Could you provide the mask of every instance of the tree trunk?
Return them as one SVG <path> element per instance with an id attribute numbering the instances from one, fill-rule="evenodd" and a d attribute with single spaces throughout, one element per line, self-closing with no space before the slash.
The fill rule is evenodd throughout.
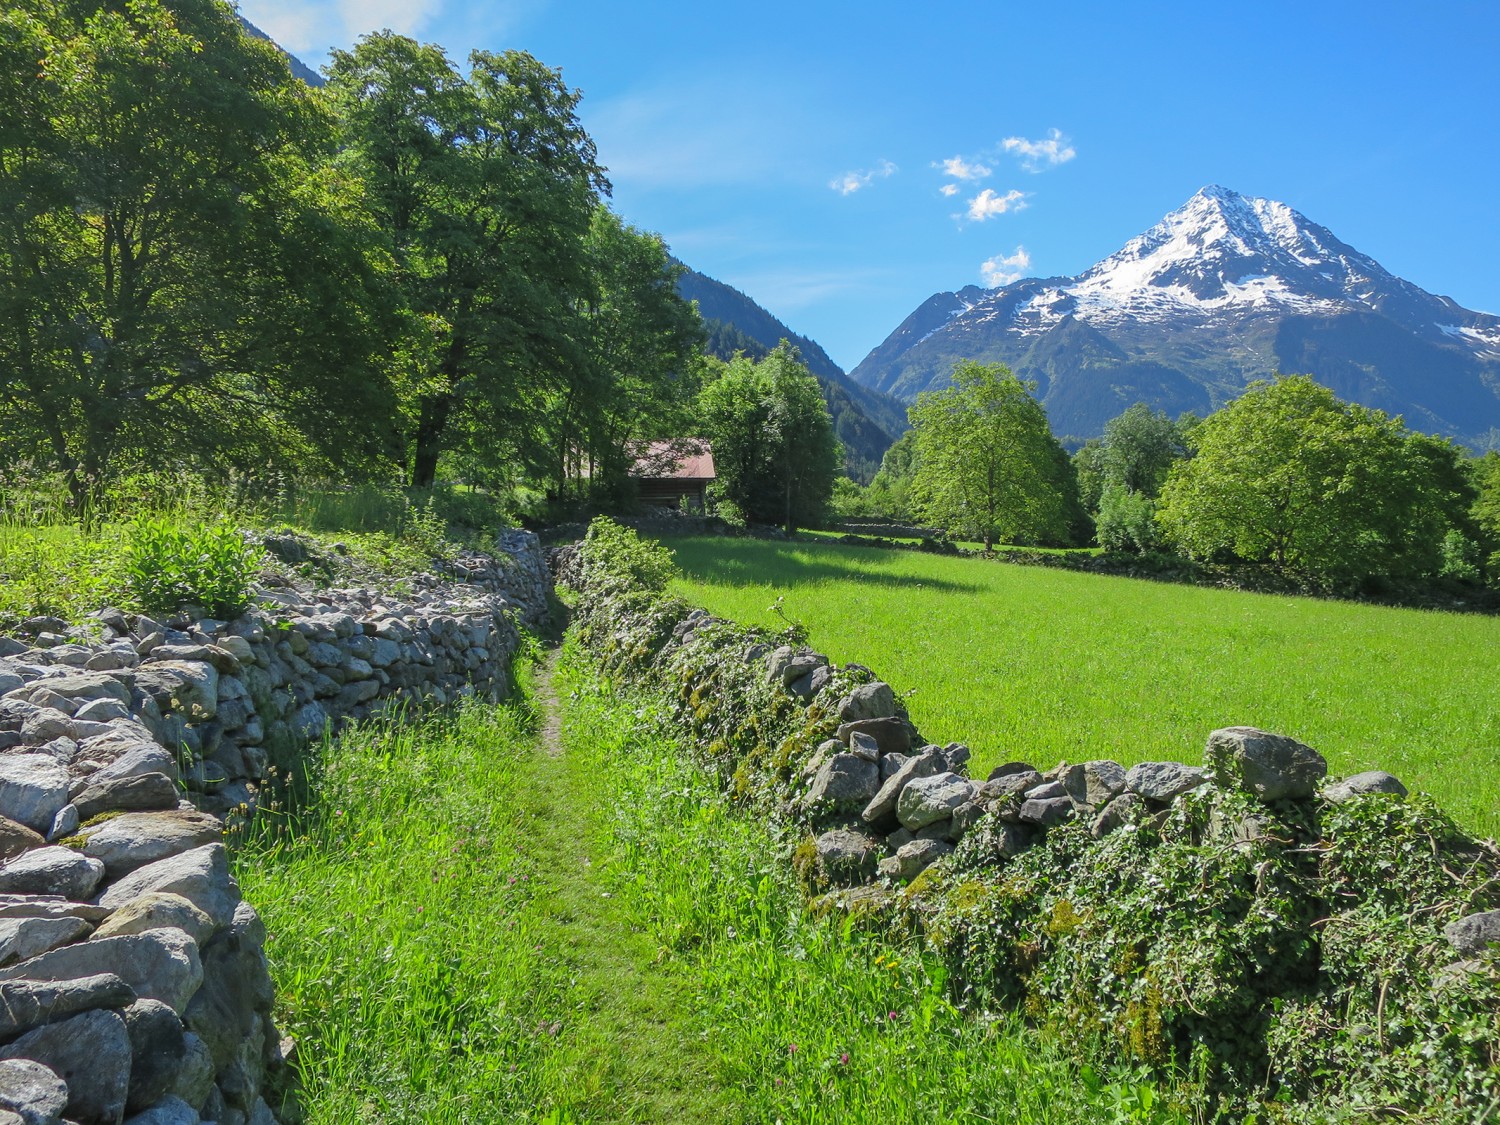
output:
<path id="1" fill-rule="evenodd" d="M 415 445 L 410 483 L 412 488 L 430 488 L 434 485 L 437 463 L 442 447 L 442 440 L 452 405 L 452 394 L 425 395 L 421 400 L 415 438 Z"/>

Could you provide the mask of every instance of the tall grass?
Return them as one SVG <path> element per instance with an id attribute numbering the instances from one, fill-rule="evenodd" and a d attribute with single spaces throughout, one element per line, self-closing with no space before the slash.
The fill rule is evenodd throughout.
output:
<path id="1" fill-rule="evenodd" d="M 1289 734 L 1322 751 L 1337 774 L 1384 768 L 1437 800 L 1471 831 L 1500 834 L 1500 684 L 1491 655 L 1500 648 L 1500 619 L 1191 587 L 1054 570 L 823 544 L 702 539 L 673 541 L 677 560 L 686 573 L 676 592 L 724 617 L 781 627 L 770 607 L 780 595 L 784 612 L 809 627 L 812 644 L 839 660 L 866 663 L 895 686 L 928 739 L 966 741 L 975 749 L 975 774 L 1014 758 L 1047 767 L 1060 759 L 1199 760 L 1205 736 L 1214 728 L 1243 723 Z"/>

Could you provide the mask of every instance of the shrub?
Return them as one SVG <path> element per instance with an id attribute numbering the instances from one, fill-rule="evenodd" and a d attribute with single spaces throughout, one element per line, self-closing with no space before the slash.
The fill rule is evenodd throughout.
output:
<path id="1" fill-rule="evenodd" d="M 259 552 L 249 544 L 236 526 L 225 518 L 208 525 L 186 526 L 164 519 L 139 519 L 131 527 L 125 561 L 126 581 L 130 593 L 147 612 L 171 613 L 191 604 L 216 617 L 235 618 L 248 607 L 250 585 L 259 565 Z"/>
<path id="2" fill-rule="evenodd" d="M 1147 553 L 1160 546 L 1155 526 L 1155 503 L 1144 493 L 1131 491 L 1123 487 L 1111 485 L 1104 489 L 1097 518 L 1097 541 L 1104 550 Z"/>
<path id="3" fill-rule="evenodd" d="M 605 517 L 598 517 L 591 523 L 582 548 L 582 568 L 587 582 L 601 582 L 605 588 L 633 589 L 659 595 L 678 572 L 670 551 L 658 543 L 641 539 L 636 532 Z"/>

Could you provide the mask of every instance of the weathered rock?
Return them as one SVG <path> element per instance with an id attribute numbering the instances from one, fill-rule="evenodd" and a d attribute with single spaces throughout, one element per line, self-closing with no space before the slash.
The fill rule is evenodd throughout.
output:
<path id="1" fill-rule="evenodd" d="M 122 1012 L 131 1047 L 131 1063 L 126 1108 L 128 1112 L 138 1112 L 153 1106 L 169 1094 L 186 1053 L 183 1027 L 177 1015 L 170 1007 L 156 1000 L 140 999 Z"/>
<path id="2" fill-rule="evenodd" d="M 66 838 L 75 834 L 80 826 L 81 820 L 76 806 L 70 803 L 58 811 L 47 834 L 47 840 L 53 842 Z"/>
<path id="3" fill-rule="evenodd" d="M 779 646 L 764 657 L 767 670 L 766 682 L 771 685 L 784 683 L 784 675 L 785 671 L 795 657 L 797 650 L 789 646 Z"/>
<path id="4" fill-rule="evenodd" d="M 1266 802 L 1284 799 L 1306 799 L 1312 797 L 1318 784 L 1327 774 L 1326 760 L 1316 751 L 1293 739 L 1248 727 L 1232 727 L 1214 731 L 1209 736 L 1205 753 L 1205 762 L 1222 785 L 1247 791 Z"/>
<path id="5" fill-rule="evenodd" d="M 10 1112 L 27 1125 L 56 1125 L 68 1101 L 67 1085 L 56 1072 L 39 1062 L 29 1059 L 12 1058 L 0 1061 L 0 1109 Z"/>
<path id="6" fill-rule="evenodd" d="M 82 820 L 89 820 L 103 812 L 116 811 L 140 811 L 176 809 L 180 792 L 170 777 L 160 772 L 148 772 L 128 777 L 89 778 L 72 800 Z"/>
<path id="7" fill-rule="evenodd" d="M 270 1012 L 274 994 L 264 954 L 246 935 L 225 932 L 204 948 L 204 984 L 182 1017 L 186 1027 L 204 1041 L 213 1057 L 218 1084 L 233 1105 L 248 1106 L 257 1092 L 257 1077 L 262 1068 L 265 1024 L 264 1015 Z"/>
<path id="8" fill-rule="evenodd" d="M 1039 799 L 1027 799 L 1022 805 L 1018 816 L 1022 823 L 1050 826 L 1062 823 L 1073 816 L 1074 808 L 1070 799 L 1065 796 Z"/>
<path id="9" fill-rule="evenodd" d="M 878 681 L 857 687 L 839 703 L 838 715 L 842 722 L 852 722 L 867 719 L 891 717 L 895 715 L 895 694 L 888 683 Z"/>
<path id="10" fill-rule="evenodd" d="M 53 918 L 31 917 L 27 918 L 0 918 L 0 966 L 34 957 L 56 947 L 78 940 L 88 934 L 90 927 L 88 923 L 78 918 Z"/>
<path id="11" fill-rule="evenodd" d="M 85 941 L 62 947 L 0 970 L 0 980 L 62 981 L 112 972 L 119 977 L 141 998 L 157 999 L 181 1012 L 200 987 L 204 976 L 197 945 L 183 930 L 161 929 L 137 934 Z"/>
<path id="12" fill-rule="evenodd" d="M 879 766 L 874 762 L 850 753 L 835 753 L 820 769 L 806 798 L 808 805 L 826 805 L 838 809 L 858 809 L 867 804 L 879 789 Z"/>
<path id="13" fill-rule="evenodd" d="M 889 753 L 881 756 L 879 764 L 882 785 L 898 772 L 905 763 L 910 760 L 910 756 L 903 753 Z"/>
<path id="14" fill-rule="evenodd" d="M 1375 770 L 1360 773 L 1340 781 L 1333 782 L 1325 786 L 1321 792 L 1322 800 L 1335 805 L 1341 804 L 1357 796 L 1380 793 L 1404 797 L 1408 795 L 1408 790 L 1400 780 L 1387 772 Z"/>
<path id="15" fill-rule="evenodd" d="M 134 673 L 136 687 L 153 698 L 163 712 L 172 711 L 182 714 L 194 721 L 206 721 L 216 716 L 219 672 L 212 664 L 199 660 L 163 660 L 141 666 Z"/>
<path id="16" fill-rule="evenodd" d="M 1035 787 L 1024 792 L 1023 797 L 1027 800 L 1048 800 L 1060 798 L 1065 798 L 1069 796 L 1067 789 L 1060 780 L 1046 781 Z"/>
<path id="17" fill-rule="evenodd" d="M 954 811 L 975 796 L 976 787 L 968 780 L 950 772 L 943 772 L 927 777 L 914 778 L 903 788 L 897 801 L 896 814 L 902 825 L 914 832 L 936 821 L 951 818 Z"/>
<path id="18" fill-rule="evenodd" d="M 794 655 L 785 665 L 781 673 L 782 685 L 789 687 L 796 681 L 810 676 L 817 669 L 828 665 L 827 657 L 817 653 L 803 652 Z"/>
<path id="19" fill-rule="evenodd" d="M 902 845 L 894 855 L 880 862 L 879 873 L 885 877 L 908 883 L 935 861 L 952 852 L 952 848 L 949 844 L 933 839 L 918 839 Z"/>
<path id="20" fill-rule="evenodd" d="M 849 743 L 849 752 L 868 761 L 878 762 L 881 756 L 878 744 L 873 736 L 862 732 L 857 732 L 851 736 Z"/>
<path id="21" fill-rule="evenodd" d="M 1096 839 L 1100 839 L 1128 823 L 1145 807 L 1142 797 L 1134 792 L 1125 792 L 1108 803 L 1098 814 L 1090 827 L 1091 833 Z"/>
<path id="22" fill-rule="evenodd" d="M 213 1081 L 215 1070 L 212 1052 L 200 1037 L 191 1032 L 184 1032 L 184 1058 L 174 1081 L 171 1093 L 196 1110 L 202 1108 L 214 1086 Z"/>
<path id="23" fill-rule="evenodd" d="M 837 829 L 823 834 L 816 839 L 817 862 L 820 873 L 830 883 L 838 885 L 852 885 L 869 881 L 875 874 L 883 849 L 877 841 L 863 833 L 846 829 Z"/>
<path id="24" fill-rule="evenodd" d="M 959 768 L 969 761 L 972 756 L 972 752 L 966 744 L 951 741 L 942 748 L 943 756 L 948 765 L 950 771 L 957 772 Z"/>
<path id="25" fill-rule="evenodd" d="M 1027 770 L 1001 774 L 992 773 L 989 778 L 980 787 L 980 795 L 987 799 L 1000 799 L 1012 796 L 1018 796 L 1043 784 L 1041 774 L 1034 770 Z"/>
<path id="26" fill-rule="evenodd" d="M 36 895 L 0 894 L 0 918 L 44 917 L 49 918 L 78 918 L 93 924 L 103 920 L 110 912 L 94 904 L 73 902 L 56 895 Z"/>
<path id="27" fill-rule="evenodd" d="M 176 1096 L 168 1096 L 155 1105 L 126 1119 L 123 1125 L 199 1125 L 200 1119 L 198 1111 L 193 1106 Z"/>
<path id="28" fill-rule="evenodd" d="M 68 1099 L 62 1113 L 80 1125 L 116 1125 L 124 1113 L 131 1063 L 130 1043 L 122 1018 L 112 1011 L 92 1010 L 34 1029 L 0 1050 L 0 1058 L 30 1059 L 45 1065 L 67 1084 Z"/>
<path id="29" fill-rule="evenodd" d="M 215 922 L 202 910 L 180 895 L 167 892 L 151 892 L 133 899 L 108 916 L 93 933 L 94 939 L 140 933 L 161 928 L 173 927 L 183 930 L 201 946 L 209 940 L 216 930 Z"/>
<path id="30" fill-rule="evenodd" d="M 68 899 L 88 899 L 104 876 L 104 865 L 67 847 L 48 846 L 26 852 L 9 861 L 0 871 L 0 894 L 55 895 Z"/>
<path id="31" fill-rule="evenodd" d="M 0 755 L 0 815 L 38 833 L 46 833 L 57 813 L 68 801 L 69 778 L 66 770 L 48 755 L 28 753 Z"/>
<path id="32" fill-rule="evenodd" d="M 1216 806 L 1210 809 L 1208 828 L 1210 835 L 1226 838 L 1233 846 L 1243 849 L 1269 837 L 1275 824 L 1268 816 L 1252 815 L 1241 815 Z"/>
<path id="33" fill-rule="evenodd" d="M 1476 957 L 1486 952 L 1491 946 L 1500 942 L 1500 911 L 1490 911 L 1467 916 L 1449 924 L 1444 929 L 1444 936 L 1459 953 L 1466 957 Z"/>
<path id="34" fill-rule="evenodd" d="M 1126 786 L 1126 770 L 1118 763 L 1111 760 L 1089 760 L 1071 767 L 1062 781 L 1066 794 L 1077 804 L 1092 809 L 1102 808 L 1122 792 Z"/>
<path id="35" fill-rule="evenodd" d="M 112 972 L 55 981 L 16 980 L 0 982 L 0 1039 L 8 1039 L 25 1030 L 87 1010 L 117 1008 L 133 1003 L 137 996 L 126 982 Z"/>
<path id="36" fill-rule="evenodd" d="M 211 917 L 217 926 L 228 925 L 239 897 L 228 873 L 227 860 L 222 844 L 215 843 L 149 864 L 125 876 L 108 888 L 99 898 L 99 905 L 115 909 L 142 895 L 152 892 L 176 893 L 187 899 Z"/>
<path id="37" fill-rule="evenodd" d="M 1169 801 L 1181 794 L 1203 785 L 1208 779 L 1204 769 L 1175 762 L 1154 761 L 1139 763 L 1133 766 L 1126 773 L 1126 788 L 1131 792 L 1148 799 L 1159 801 Z"/>
<path id="38" fill-rule="evenodd" d="M 0 817 L 0 860 L 8 859 L 24 851 L 41 846 L 45 841 L 42 835 L 7 817 Z"/>
<path id="39" fill-rule="evenodd" d="M 843 744 L 834 739 L 827 739 L 821 743 L 809 757 L 803 767 L 803 776 L 813 779 L 834 753 L 842 752 L 844 748 Z"/>
<path id="40" fill-rule="evenodd" d="M 896 717 L 885 717 L 843 723 L 838 727 L 836 737 L 848 746 L 854 733 L 862 733 L 873 738 L 881 755 L 893 753 L 906 753 L 912 748 L 912 727 L 907 720 Z"/>
<path id="41" fill-rule="evenodd" d="M 995 780 L 1012 775 L 1036 773 L 1040 778 L 1040 773 L 1030 763 L 1014 761 L 995 767 L 988 776 L 987 780 Z"/>
<path id="42" fill-rule="evenodd" d="M 884 822 L 895 819 L 900 793 L 913 780 L 932 776 L 943 771 L 945 765 L 938 747 L 932 746 L 909 758 L 895 773 L 884 781 L 875 795 L 861 813 L 862 820 L 878 828 Z"/>
<path id="43" fill-rule="evenodd" d="M 223 824 L 215 817 L 199 811 L 125 812 L 83 832 L 87 841 L 83 848 L 84 854 L 101 861 L 108 878 L 115 879 L 140 867 L 218 841 L 222 836 Z"/>

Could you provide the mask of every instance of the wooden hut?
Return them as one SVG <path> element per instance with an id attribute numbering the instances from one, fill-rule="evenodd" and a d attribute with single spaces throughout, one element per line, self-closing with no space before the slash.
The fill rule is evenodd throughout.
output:
<path id="1" fill-rule="evenodd" d="M 668 507 L 706 511 L 706 487 L 716 476 L 710 443 L 703 439 L 690 438 L 656 441 L 644 444 L 637 453 L 630 475 L 636 483 L 640 500 L 644 503 Z"/>

